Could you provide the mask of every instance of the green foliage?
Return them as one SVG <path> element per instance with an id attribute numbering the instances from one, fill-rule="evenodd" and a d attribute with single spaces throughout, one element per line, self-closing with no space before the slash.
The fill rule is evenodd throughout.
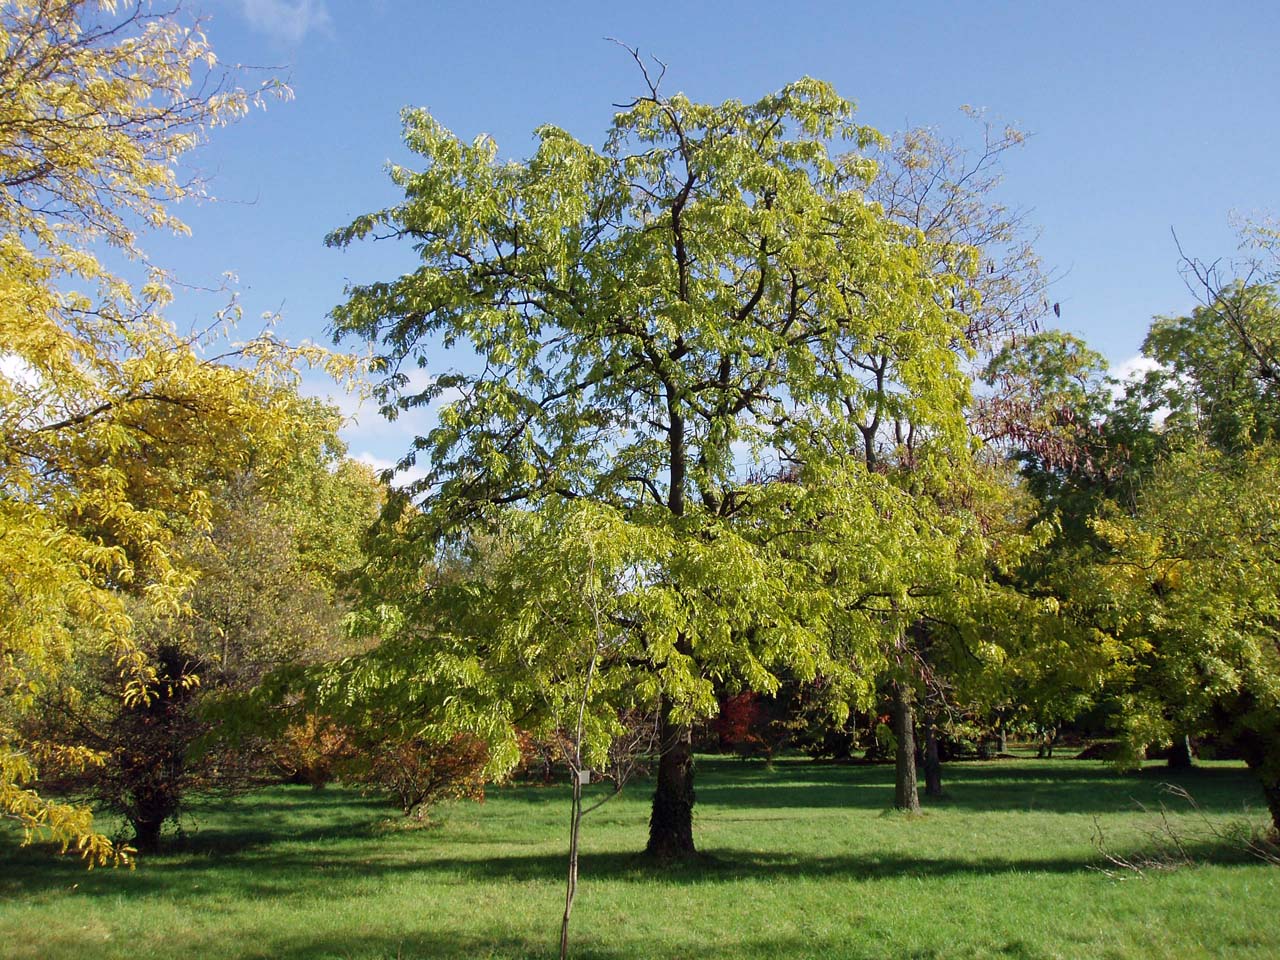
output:
<path id="1" fill-rule="evenodd" d="M 1118 611 L 1118 629 L 1132 658 L 1135 674 L 1125 721 L 1134 747 L 1167 740 L 1181 732 L 1212 725 L 1240 744 L 1267 784 L 1280 784 L 1280 757 L 1274 747 L 1280 726 L 1279 581 L 1280 451 L 1269 443 L 1235 456 L 1203 446 L 1188 447 L 1163 464 L 1142 492 L 1135 516 L 1105 518 L 1095 523 L 1115 552 L 1103 570 L 1110 599 Z"/>
<path id="2" fill-rule="evenodd" d="M 591 762 L 602 763 L 623 711 L 667 705 L 666 720 L 677 725 L 714 713 L 722 690 L 774 691 L 783 677 L 823 678 L 837 717 L 868 696 L 912 585 L 951 577 L 931 566 L 950 562 L 934 521 L 875 461 L 909 454 L 919 470 L 943 476 L 967 458 L 964 313 L 955 306 L 976 260 L 962 243 L 939 249 L 923 230 L 888 216 L 865 195 L 876 168 L 860 151 L 882 142 L 825 83 L 805 78 L 751 104 L 704 105 L 651 89 L 622 110 L 599 152 L 551 126 L 537 129 L 538 147 L 529 160 L 500 162 L 492 140 L 462 143 L 423 110 L 405 111 L 405 140 L 424 166 L 391 170 L 405 200 L 330 235 L 335 246 L 386 233 L 414 242 L 421 265 L 395 280 L 354 287 L 332 315 L 337 334 L 373 342 L 387 375 L 379 387 L 388 415 L 440 401 L 438 425 L 405 456 L 404 466 L 427 457 L 427 471 L 408 499 L 389 508 L 366 580 L 370 599 L 357 622 L 383 638 L 378 649 L 313 681 L 315 705 L 481 734 L 495 774 L 517 762 L 516 727 L 537 732 L 565 724 L 591 677 L 586 736 Z M 461 369 L 435 372 L 427 389 L 412 393 L 405 369 L 440 347 L 474 354 Z M 764 482 L 760 463 L 797 463 L 788 482 Z M 910 424 L 914 443 L 880 434 L 886 424 Z M 856 151 L 834 159 L 826 144 L 851 140 Z"/>
<path id="3" fill-rule="evenodd" d="M 419 485 L 434 506 L 536 500 L 559 493 L 631 506 L 650 498 L 673 508 L 692 496 L 706 500 L 711 513 L 728 513 L 737 474 L 732 448 L 781 450 L 806 442 L 816 421 L 842 435 L 841 418 L 822 418 L 823 412 L 883 402 L 911 409 L 919 424 L 955 431 L 965 387 L 949 349 L 959 316 L 938 304 L 959 274 L 934 274 L 914 232 L 885 221 L 862 195 L 872 167 L 857 156 L 829 159 L 824 140 L 834 136 L 871 144 L 876 134 L 849 121 L 851 106 L 818 81 L 804 80 L 749 106 L 732 101 L 715 107 L 645 96 L 618 116 L 602 154 L 551 127 L 539 128 L 540 146 L 530 161 L 498 163 L 493 142 L 460 143 L 422 110 L 405 113 L 405 142 L 427 161 L 423 171 L 393 170 L 405 203 L 358 220 L 329 239 L 340 246 L 382 230 L 414 241 L 423 265 L 395 281 L 354 288 L 333 315 L 336 330 L 375 341 L 391 374 L 381 387 L 391 410 L 421 406 L 450 391 L 438 428 L 416 446 L 430 457 L 430 473 Z M 482 374 L 442 373 L 421 393 L 402 394 L 404 363 L 423 363 L 430 344 L 469 346 L 485 363 Z M 902 394 L 882 399 L 840 362 L 843 354 L 860 350 L 901 353 Z"/>
<path id="4" fill-rule="evenodd" d="M 127 697 L 114 659 L 90 650 L 76 651 L 65 674 L 51 682 L 24 731 L 31 741 L 54 743 L 93 753 L 98 762 L 82 771 L 65 771 L 55 758 L 45 775 L 61 772 L 101 809 L 122 815 L 132 827 L 138 847 L 155 849 L 164 822 L 177 820 L 189 795 L 205 791 L 242 789 L 258 781 L 265 766 L 265 745 L 258 736 L 230 748 L 216 741 L 216 727 L 200 713 L 201 704 L 212 694 L 249 689 L 273 668 L 334 657 L 349 651 L 340 628 L 341 604 L 338 580 L 351 571 L 328 572 L 328 565 L 374 521 L 381 497 L 367 470 L 342 469 L 332 410 L 300 399 L 292 423 L 295 445 L 286 456 L 274 455 L 252 474 L 221 475 L 222 494 L 210 503 L 210 530 L 188 530 L 175 540 L 173 557 L 193 579 L 177 614 L 136 597 L 130 603 L 134 647 L 155 668 L 140 697 Z M 328 524 L 321 539 L 305 544 L 288 522 L 290 516 L 307 516 Z"/>
<path id="5" fill-rule="evenodd" d="M 99 254 L 143 260 L 137 232 L 150 227 L 184 231 L 172 203 L 201 191 L 179 173 L 179 162 L 210 129 L 242 115 L 262 98 L 219 70 L 205 35 L 177 11 L 103 0 L 6 0 L 0 8 L 0 450 L 0 663 L 0 814 L 21 821 L 27 841 L 41 836 L 75 848 L 91 863 L 120 862 L 119 852 L 93 826 L 89 809 L 51 801 L 38 790 L 39 760 L 49 757 L 83 767 L 103 758 L 66 744 L 29 741 L 21 734 L 35 704 L 60 682 L 76 656 L 111 659 L 130 702 L 144 699 L 160 673 L 134 642 L 133 602 L 176 617 L 194 577 L 178 558 L 184 536 L 207 529 L 215 477 L 244 468 L 252 450 L 270 460 L 274 441 L 286 446 L 294 425 L 289 390 L 303 361 L 350 374 L 357 364 L 314 347 L 287 348 L 266 333 L 243 344 L 229 343 L 226 330 L 238 311 L 234 303 L 203 332 L 181 333 L 160 314 L 171 298 L 166 275 L 148 264 L 145 282 L 134 285 L 110 270 Z"/>
<path id="6" fill-rule="evenodd" d="M 1148 375 L 1142 388 L 1151 406 L 1167 408 L 1164 430 L 1180 438 L 1202 439 L 1225 450 L 1238 451 L 1259 443 L 1280 439 L 1280 371 L 1272 367 L 1272 358 L 1280 341 L 1280 300 L 1273 286 L 1236 283 L 1218 292 L 1212 301 L 1193 310 L 1187 317 L 1156 317 L 1143 344 L 1143 353 L 1162 366 Z"/>
<path id="7" fill-rule="evenodd" d="M 988 363 L 982 375 L 993 391 L 981 400 L 980 421 L 984 430 L 995 440 L 1011 448 L 1033 495 L 1042 501 L 1047 511 L 1062 510 L 1075 527 L 1113 488 L 1126 466 L 1115 436 L 1113 386 L 1106 359 L 1072 334 L 1050 329 L 1008 342 Z"/>

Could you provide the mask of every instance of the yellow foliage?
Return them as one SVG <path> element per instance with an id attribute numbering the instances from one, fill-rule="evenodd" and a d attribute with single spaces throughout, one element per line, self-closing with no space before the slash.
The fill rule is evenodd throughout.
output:
<path id="1" fill-rule="evenodd" d="M 357 362 L 311 346 L 288 347 L 267 334 L 237 345 L 225 340 L 234 307 L 205 331 L 184 336 L 157 312 L 170 298 L 165 275 L 148 264 L 148 279 L 135 286 L 107 269 L 93 251 L 105 244 L 144 264 L 135 231 L 153 228 L 185 231 L 170 206 L 203 188 L 180 178 L 178 160 L 212 128 L 241 115 L 278 84 L 247 92 L 223 74 L 197 22 L 185 23 L 169 9 L 103 0 L 0 0 L 0 815 L 17 820 L 29 839 L 46 836 L 95 863 L 126 861 L 129 853 L 96 832 L 88 809 L 50 802 L 37 793 L 35 755 L 51 747 L 24 740 L 24 715 L 76 649 L 114 650 L 130 696 L 144 696 L 152 673 L 132 640 L 124 593 L 142 597 L 159 615 L 180 613 L 192 579 L 174 551 L 175 536 L 209 528 L 212 483 L 234 471 L 278 459 L 316 419 L 302 415 L 294 386 L 298 364 L 319 365 L 339 377 L 356 372 Z"/>

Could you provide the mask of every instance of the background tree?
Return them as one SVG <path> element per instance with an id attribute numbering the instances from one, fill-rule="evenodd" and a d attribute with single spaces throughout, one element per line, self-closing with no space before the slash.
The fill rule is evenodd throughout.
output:
<path id="1" fill-rule="evenodd" d="M 860 452 L 869 468 L 886 470 L 907 489 L 934 502 L 921 513 L 933 515 L 939 508 L 954 511 L 957 525 L 978 530 L 982 509 L 974 510 L 975 500 L 997 492 L 978 474 L 944 472 L 945 480 L 927 476 L 935 467 L 922 454 L 932 432 L 901 400 L 912 393 L 899 376 L 904 365 L 949 349 L 963 369 L 1032 329 L 1048 307 L 1044 294 L 1048 280 L 1033 249 L 1034 236 L 1021 212 L 1002 202 L 998 196 L 1006 154 L 1025 140 L 1015 127 L 996 128 L 974 111 L 965 111 L 980 125 L 981 138 L 976 146 L 943 137 L 927 127 L 909 130 L 878 146 L 878 171 L 868 191 L 893 221 L 907 227 L 921 254 L 937 273 L 957 280 L 935 291 L 961 318 L 949 340 L 896 341 L 873 339 L 842 344 L 842 375 L 860 378 L 870 402 L 846 405 L 845 412 L 860 434 Z M 953 544 L 938 541 L 935 546 L 958 564 L 950 574 L 925 583 L 940 571 L 921 568 L 922 580 L 909 587 L 918 620 L 897 632 L 892 641 L 892 675 L 888 680 L 897 739 L 896 806 L 918 810 L 914 747 L 918 700 L 925 699 L 925 743 L 934 744 L 934 716 L 941 710 L 945 683 L 937 635 L 924 618 L 949 617 L 942 610 L 957 603 L 952 590 L 977 587 L 978 580 L 955 577 L 976 541 Z M 929 750 L 929 790 L 941 792 L 941 769 L 934 750 Z M 947 618 L 941 621 L 946 644 L 954 647 L 961 634 Z M 971 424 L 982 420 L 970 411 Z M 989 596 L 991 583 L 979 591 Z M 899 616 L 904 604 L 894 601 Z"/>
<path id="2" fill-rule="evenodd" d="M 1183 734 L 1208 729 L 1237 746 L 1259 776 L 1276 829 L 1280 833 L 1280 659 L 1277 562 L 1280 456 L 1270 443 L 1233 456 L 1198 444 L 1179 451 L 1162 464 L 1141 492 L 1136 513 L 1095 521 L 1114 553 L 1098 570 L 1103 589 L 1117 609 L 1116 635 L 1123 640 L 1131 680 L 1124 688 L 1123 726 L 1132 757 L 1139 757 L 1147 744 L 1170 742 Z"/>
<path id="3" fill-rule="evenodd" d="M 1190 751 L 1188 733 L 1211 732 L 1236 745 L 1259 775 L 1277 827 L 1277 763 L 1271 748 L 1277 730 L 1274 694 L 1274 585 L 1270 581 L 1277 404 L 1276 345 L 1280 336 L 1280 304 L 1277 300 L 1274 232 L 1256 225 L 1245 232 L 1244 245 L 1258 254 L 1237 265 L 1239 275 L 1225 278 L 1219 266 L 1185 258 L 1183 271 L 1202 302 L 1185 317 L 1156 317 L 1144 343 L 1144 353 L 1160 365 L 1129 391 L 1134 406 L 1163 419 L 1159 426 L 1164 457 L 1144 476 L 1131 509 L 1101 513 L 1092 526 L 1104 539 L 1108 553 L 1100 558 L 1099 575 L 1114 592 L 1117 621 L 1114 630 L 1123 651 L 1122 721 L 1131 759 L 1149 744 L 1174 744 L 1170 762 Z"/>
<path id="4" fill-rule="evenodd" d="M 348 652 L 339 620 L 345 611 L 345 582 L 363 558 L 349 547 L 373 522 L 381 502 L 381 489 L 367 468 L 342 463 L 335 411 L 297 398 L 288 457 L 258 463 L 251 472 L 219 477 L 214 463 L 201 470 L 221 492 L 212 501 L 209 531 L 193 530 L 175 539 L 175 561 L 194 578 L 177 614 L 137 596 L 129 601 L 135 647 L 157 668 L 142 697 L 125 698 L 120 674 L 111 657 L 80 650 L 66 673 L 41 699 L 41 709 L 26 727 L 32 739 L 75 746 L 98 753 L 102 761 L 79 776 L 82 792 L 100 808 L 122 815 L 134 830 L 134 842 L 142 849 L 156 848 L 165 821 L 176 821 L 191 793 L 241 789 L 262 782 L 270 745 L 260 737 L 231 746 L 217 742 L 215 725 L 201 714 L 201 705 L 211 694 L 252 689 L 272 668 L 333 658 Z M 289 517 L 301 514 L 311 517 L 316 526 L 305 539 L 291 525 Z M 316 529 L 327 530 L 326 543 L 313 539 Z M 316 495 L 299 503 L 300 492 Z"/>
<path id="5" fill-rule="evenodd" d="M 1149 408 L 1163 411 L 1163 431 L 1179 439 L 1198 438 L 1225 451 L 1239 451 L 1277 438 L 1280 433 L 1280 370 L 1272 367 L 1273 344 L 1280 343 L 1280 303 L 1274 287 L 1263 285 L 1246 286 L 1237 281 L 1218 291 L 1212 300 L 1182 317 L 1156 317 L 1143 343 L 1143 355 L 1159 364 L 1137 388 Z"/>
<path id="6" fill-rule="evenodd" d="M 197 473 L 154 469 L 148 451 L 165 448 L 170 465 L 215 449 L 228 464 L 243 460 L 251 436 L 259 449 L 281 431 L 277 391 L 300 358 L 340 365 L 321 350 L 286 351 L 270 337 L 218 348 L 220 329 L 182 335 L 158 314 L 169 297 L 164 278 L 141 258 L 137 230 L 159 227 L 182 231 L 171 204 L 201 189 L 179 174 L 178 161 L 210 128 L 243 114 L 260 97 L 221 72 L 201 31 L 170 10 L 87 0 L 8 0 L 0 6 L 0 341 L 4 346 L 0 399 L 0 565 L 6 585 L 0 601 L 0 809 L 32 836 L 50 836 L 100 863 L 115 856 L 110 843 L 93 829 L 89 809 L 52 802 L 33 789 L 37 756 L 53 752 L 65 760 L 90 761 L 90 754 L 23 740 L 17 730 L 35 700 L 79 649 L 107 650 L 133 678 L 127 694 L 136 699 L 157 675 L 134 646 L 126 592 L 176 613 L 191 576 L 175 560 L 176 531 L 207 525 L 211 492 Z M 132 286 L 96 256 L 104 248 L 142 263 L 145 282 Z"/>
<path id="7" fill-rule="evenodd" d="M 1151 423 L 1149 409 L 1137 398 L 1117 397 L 1106 360 L 1076 336 L 1057 330 L 1046 330 L 1013 340 L 989 360 L 983 375 L 991 390 L 980 399 L 977 420 L 995 452 L 1004 452 L 1016 465 L 1041 533 L 1034 549 L 1023 555 L 1009 580 L 1039 614 L 1010 629 L 1000 641 L 1002 664 L 989 678 L 995 687 L 987 693 L 1016 703 L 1012 718 L 1033 728 L 1047 754 L 1061 726 L 1107 697 L 1105 686 L 1119 670 L 1120 649 L 1112 634 L 1113 621 L 1107 600 L 1090 586 L 1090 569 L 1106 548 L 1091 524 L 1098 511 L 1134 502 L 1135 493 L 1164 449 L 1164 442 Z"/>

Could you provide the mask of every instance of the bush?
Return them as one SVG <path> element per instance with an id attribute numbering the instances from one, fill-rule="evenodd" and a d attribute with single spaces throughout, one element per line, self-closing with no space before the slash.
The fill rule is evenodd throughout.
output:
<path id="1" fill-rule="evenodd" d="M 432 806 L 449 799 L 484 799 L 484 770 L 488 757 L 486 745 L 476 737 L 459 734 L 441 742 L 424 736 L 400 740 L 376 740 L 371 736 L 361 738 L 352 756 L 339 764 L 340 778 L 392 796 L 406 817 L 425 822 Z"/>
<path id="2" fill-rule="evenodd" d="M 309 713 L 302 722 L 289 726 L 274 747 L 274 761 L 286 782 L 320 789 L 336 778 L 338 767 L 352 756 L 353 750 L 348 732 L 330 720 Z"/>
<path id="3" fill-rule="evenodd" d="M 554 782 L 563 771 L 567 778 L 567 766 L 564 761 L 569 742 L 559 731 L 549 735 L 537 735 L 521 729 L 518 734 L 520 759 L 511 776 L 519 781 L 549 785 Z"/>
<path id="4" fill-rule="evenodd" d="M 742 756 L 751 756 L 763 753 L 771 753 L 765 731 L 768 720 L 759 695 L 749 690 L 735 695 L 721 697 L 719 711 L 712 723 L 721 750 L 737 753 Z"/>

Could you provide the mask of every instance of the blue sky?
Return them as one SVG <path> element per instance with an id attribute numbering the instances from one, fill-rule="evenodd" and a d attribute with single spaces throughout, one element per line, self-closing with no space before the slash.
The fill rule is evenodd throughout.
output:
<path id="1" fill-rule="evenodd" d="M 410 251 L 380 242 L 341 252 L 323 247 L 324 233 L 397 198 L 383 171 L 388 160 L 408 160 L 399 143 L 399 110 L 422 105 L 461 137 L 490 133 L 506 157 L 530 153 L 533 127 L 549 121 L 598 146 L 613 112 L 611 104 L 636 94 L 640 78 L 626 53 L 603 38 L 615 37 L 670 65 L 663 87 L 701 100 L 752 99 L 806 73 L 829 81 L 859 105 L 859 119 L 887 132 L 924 124 L 958 136 L 968 129 L 959 107 L 972 104 L 1033 134 L 1009 159 L 1002 199 L 1025 210 L 1042 233 L 1038 250 L 1058 277 L 1050 297 L 1062 304 L 1062 326 L 1080 334 L 1119 366 L 1135 355 L 1151 315 L 1186 311 L 1193 303 L 1178 274 L 1172 227 L 1188 251 L 1202 257 L 1230 256 L 1236 250 L 1230 215 L 1280 213 L 1277 178 L 1280 5 L 1266 2 L 846 3 L 454 3 L 399 0 L 193 0 L 207 18 L 206 31 L 223 62 L 277 66 L 296 96 L 215 135 L 196 160 L 220 201 L 184 209 L 193 237 L 149 239 L 148 252 L 190 284 L 209 284 L 225 270 L 237 273 L 248 324 L 263 311 L 282 310 L 285 337 L 326 340 L 326 313 L 341 300 L 344 282 L 389 277 L 412 264 Z M 345 432 L 353 453 L 382 463 L 403 453 L 412 424 L 385 425 L 367 408 Z M 210 304 L 185 296 L 174 307 L 178 324 L 195 322 Z"/>

